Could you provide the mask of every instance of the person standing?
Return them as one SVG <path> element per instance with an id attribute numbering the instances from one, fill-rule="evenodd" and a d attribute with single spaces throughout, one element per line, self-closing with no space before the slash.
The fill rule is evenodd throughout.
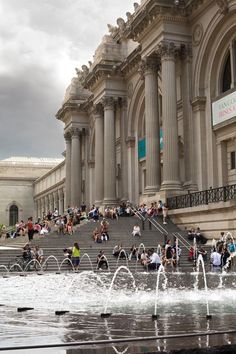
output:
<path id="1" fill-rule="evenodd" d="M 167 224 L 166 220 L 168 215 L 168 208 L 166 204 L 166 203 L 162 206 L 163 220 L 163 224 Z"/>
<path id="2" fill-rule="evenodd" d="M 72 249 L 72 263 L 74 267 L 75 270 L 78 270 L 79 269 L 80 259 L 81 251 L 80 253 L 80 248 L 77 242 L 75 243 L 74 244 L 74 245 Z"/>
<path id="3" fill-rule="evenodd" d="M 211 254 L 211 258 L 210 256 L 212 266 L 215 267 L 219 268 L 220 266 L 221 268 L 222 263 L 221 254 L 215 249 L 214 248 L 212 253 Z"/>
<path id="4" fill-rule="evenodd" d="M 33 240 L 34 230 L 34 225 L 32 219 L 32 217 L 28 218 L 27 226 L 28 234 L 29 242 Z"/>

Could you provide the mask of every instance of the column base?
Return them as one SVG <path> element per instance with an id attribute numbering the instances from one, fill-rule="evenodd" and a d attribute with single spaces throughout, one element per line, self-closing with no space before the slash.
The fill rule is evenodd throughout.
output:
<path id="1" fill-rule="evenodd" d="M 94 205 L 97 207 L 99 207 L 103 205 L 103 200 L 95 200 Z"/>
<path id="2" fill-rule="evenodd" d="M 118 200 L 116 199 L 108 198 L 104 198 L 103 203 L 101 203 L 105 206 L 117 206 Z"/>
<path id="3" fill-rule="evenodd" d="M 161 189 L 159 190 L 164 191 L 179 191 L 183 189 L 182 185 L 181 185 L 180 181 L 163 181 L 162 186 L 161 184 Z"/>
<path id="4" fill-rule="evenodd" d="M 197 184 L 196 184 L 191 181 L 186 181 L 183 185 L 183 189 L 187 191 L 194 192 L 198 191 L 198 189 Z"/>
<path id="5" fill-rule="evenodd" d="M 146 186 L 144 192 L 144 194 L 147 194 L 151 196 L 152 195 L 154 195 L 160 190 L 160 186 Z"/>

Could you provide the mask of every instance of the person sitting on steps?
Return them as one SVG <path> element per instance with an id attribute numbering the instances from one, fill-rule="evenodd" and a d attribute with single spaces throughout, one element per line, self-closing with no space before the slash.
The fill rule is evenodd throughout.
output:
<path id="1" fill-rule="evenodd" d="M 136 237 L 135 236 L 141 237 L 141 233 L 140 228 L 138 224 L 135 224 L 133 228 L 132 235 L 132 236 Z"/>
<path id="2" fill-rule="evenodd" d="M 108 269 L 108 264 L 106 256 L 105 257 L 104 252 L 105 251 L 101 250 L 98 255 L 97 258 L 97 269 Z"/>

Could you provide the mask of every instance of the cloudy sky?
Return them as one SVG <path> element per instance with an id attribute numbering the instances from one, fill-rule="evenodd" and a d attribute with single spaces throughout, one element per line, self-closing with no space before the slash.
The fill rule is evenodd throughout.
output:
<path id="1" fill-rule="evenodd" d="M 59 108 L 63 99 L 65 90 L 75 73 L 74 68 L 86 63 L 92 58 L 94 51 L 101 40 L 103 35 L 107 33 L 107 23 L 115 25 L 118 17 L 124 17 L 127 11 L 133 12 L 133 0 L 0 0 L 0 134 L 0 160 L 12 156 L 59 157 L 64 149 L 63 125 L 55 119 L 55 115 Z"/>

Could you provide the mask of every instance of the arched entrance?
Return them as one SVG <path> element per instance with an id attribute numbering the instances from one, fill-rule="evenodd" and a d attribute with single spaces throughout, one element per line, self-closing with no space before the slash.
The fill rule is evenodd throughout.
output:
<path id="1" fill-rule="evenodd" d="M 17 206 L 13 204 L 13 205 L 10 206 L 9 211 L 9 225 L 11 226 L 15 225 L 18 220 L 19 216 L 19 210 Z"/>

